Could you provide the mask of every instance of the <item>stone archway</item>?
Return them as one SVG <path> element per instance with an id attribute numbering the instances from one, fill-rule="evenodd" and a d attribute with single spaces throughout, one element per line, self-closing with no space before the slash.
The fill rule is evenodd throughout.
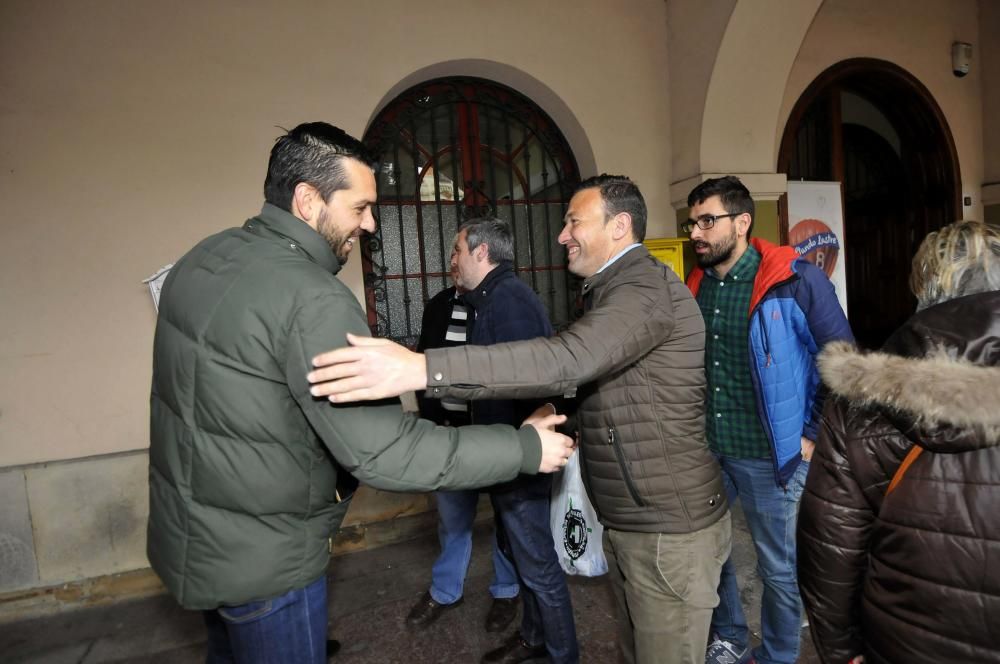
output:
<path id="1" fill-rule="evenodd" d="M 838 181 L 843 184 L 848 314 L 859 343 L 875 348 L 914 311 L 915 302 L 907 286 L 911 258 L 925 234 L 960 218 L 960 181 L 957 155 L 951 133 L 939 106 L 924 85 L 901 67 L 883 60 L 856 58 L 837 63 L 820 74 L 798 99 L 784 129 L 776 167 L 791 179 Z M 787 214 L 781 214 L 782 239 L 787 238 Z"/>
<path id="2" fill-rule="evenodd" d="M 667 3 L 670 58 L 670 85 L 672 176 L 670 199 L 675 209 L 684 210 L 688 191 L 706 178 L 727 174 L 739 176 L 757 201 L 756 235 L 774 241 L 778 239 L 777 200 L 786 188 L 785 174 L 773 170 L 777 145 L 775 134 L 780 128 L 780 106 L 789 75 L 806 34 L 822 4 L 822 0 L 805 0 L 793 3 L 776 0 L 734 0 L 708 3 L 695 0 L 673 0 Z"/>

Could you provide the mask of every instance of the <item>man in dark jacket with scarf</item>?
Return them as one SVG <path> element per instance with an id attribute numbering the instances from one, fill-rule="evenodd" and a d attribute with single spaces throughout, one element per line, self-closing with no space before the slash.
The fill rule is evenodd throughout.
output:
<path id="1" fill-rule="evenodd" d="M 311 356 L 348 332 L 367 335 L 365 318 L 356 298 L 336 276 L 362 231 L 374 230 L 375 182 L 372 163 L 360 142 L 330 124 L 309 122 L 279 138 L 272 149 L 264 190 L 266 202 L 259 216 L 203 240 L 175 264 L 163 287 L 154 343 L 151 403 L 149 562 L 182 607 L 203 611 L 208 630 L 208 661 L 315 664 L 326 660 L 327 603 L 325 574 L 329 559 L 329 543 L 347 511 L 350 475 L 379 489 L 406 491 L 483 486 L 564 465 L 573 441 L 543 428 L 550 420 L 518 430 L 505 426 L 446 429 L 403 413 L 397 401 L 343 408 L 311 397 L 305 375 Z"/>
<path id="2" fill-rule="evenodd" d="M 432 350 L 421 356 L 385 341 L 351 339 L 355 346 L 319 356 L 310 379 L 315 383 L 338 378 L 340 382 L 313 386 L 314 394 L 331 395 L 331 400 L 369 399 L 427 387 L 431 393 L 476 399 L 503 397 L 526 398 L 575 393 L 578 405 L 575 425 L 580 437 L 582 476 L 605 532 L 604 547 L 618 608 L 619 636 L 625 661 L 645 664 L 702 662 L 721 567 L 731 548 L 731 525 L 719 468 L 705 441 L 704 324 L 695 299 L 673 271 L 651 256 L 642 244 L 646 227 L 646 204 L 637 186 L 626 177 L 603 175 L 584 181 L 571 200 L 558 241 L 567 248 L 569 271 L 583 277 L 584 315 L 555 337 L 490 346 Z"/>
<path id="3" fill-rule="evenodd" d="M 432 624 L 445 612 L 461 604 L 472 551 L 472 535 L 480 494 L 479 490 L 437 491 L 435 497 L 438 514 L 438 534 L 440 551 L 432 567 L 431 585 L 412 608 L 405 621 L 408 628 L 423 629 Z M 463 298 L 467 291 L 456 260 L 457 242 L 452 248 L 450 277 L 454 285 L 438 293 L 425 303 L 417 349 L 418 353 L 430 348 L 458 346 L 467 343 L 471 321 L 476 315 Z M 492 554 L 494 576 L 489 588 L 493 599 L 485 621 L 486 632 L 504 631 L 517 615 L 519 585 L 513 561 L 501 550 L 494 531 Z M 467 400 L 451 398 L 439 399 L 427 396 L 424 391 L 418 391 L 417 396 L 419 411 L 422 417 L 446 426 L 464 426 L 470 423 L 470 406 Z"/>
<path id="4" fill-rule="evenodd" d="M 551 477 L 546 476 L 521 476 L 511 482 L 493 487 L 490 492 L 501 548 L 513 561 L 520 580 L 523 611 L 520 632 L 514 634 L 502 645 L 484 656 L 483 662 L 515 662 L 547 655 L 553 664 L 571 664 L 579 660 L 573 612 L 568 587 L 557 557 L 549 524 Z M 474 219 L 462 224 L 456 237 L 452 257 L 457 273 L 457 283 L 466 290 L 464 298 L 472 313 L 467 343 L 479 346 L 551 336 L 553 331 L 546 311 L 537 294 L 513 272 L 514 242 L 509 223 L 496 219 Z M 470 421 L 476 424 L 519 423 L 539 405 L 536 400 L 470 400 Z"/>
<path id="5" fill-rule="evenodd" d="M 747 188 L 736 178 L 731 176 L 703 181 L 689 194 L 690 220 L 682 227 L 690 234 L 698 265 L 687 279 L 700 307 L 706 324 L 705 362 L 708 388 L 706 432 L 711 449 L 719 459 L 730 503 L 739 498 L 757 555 L 758 569 L 764 586 L 761 611 L 762 643 L 751 654 L 748 628 L 731 559 L 723 567 L 719 593 L 721 600 L 712 617 L 713 640 L 706 655 L 706 664 L 730 664 L 754 659 L 758 664 L 792 664 L 798 660 L 802 608 L 796 580 L 795 529 L 798 506 L 816 436 L 822 404 L 815 358 L 826 343 L 854 338 L 829 280 L 819 268 L 800 258 L 794 249 L 750 238 L 754 219 L 754 203 Z"/>

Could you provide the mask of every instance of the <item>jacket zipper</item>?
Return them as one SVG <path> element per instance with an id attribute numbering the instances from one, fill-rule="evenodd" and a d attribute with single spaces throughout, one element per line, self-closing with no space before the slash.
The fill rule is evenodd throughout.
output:
<path id="1" fill-rule="evenodd" d="M 764 324 L 762 316 L 758 315 L 757 320 L 760 331 L 763 347 L 766 359 L 765 364 L 765 368 L 770 367 L 772 360 L 766 328 Z"/>
<path id="2" fill-rule="evenodd" d="M 775 482 L 778 487 L 787 492 L 787 483 L 783 483 L 780 479 L 780 471 L 778 464 L 775 435 L 772 426 L 762 402 L 763 398 L 761 394 L 763 380 L 760 375 L 759 367 L 753 359 L 754 355 L 752 341 L 748 335 L 748 351 L 752 366 L 752 375 L 756 380 L 755 390 L 758 414 L 770 442 L 770 450 Z M 769 287 L 750 313 L 751 319 L 758 314 L 758 321 L 766 358 L 765 368 L 770 367 L 772 360 L 765 325 L 759 310 L 760 305 L 769 293 L 781 286 L 794 281 L 798 278 L 796 274 Z"/>
<path id="3" fill-rule="evenodd" d="M 608 426 L 608 443 L 613 448 L 627 488 L 634 502 L 639 506 L 645 506 L 644 502 L 641 498 L 635 485 L 627 464 L 624 453 L 616 436 L 616 431 L 614 426 Z"/>
<path id="4" fill-rule="evenodd" d="M 582 449 L 578 449 L 577 453 L 579 457 L 581 475 L 581 479 L 584 486 L 584 491 L 588 494 L 588 499 L 593 495 L 590 489 L 589 476 L 590 478 L 588 463 L 585 454 L 582 453 Z M 592 506 L 599 520 L 601 520 L 602 516 L 596 500 L 592 500 Z"/>

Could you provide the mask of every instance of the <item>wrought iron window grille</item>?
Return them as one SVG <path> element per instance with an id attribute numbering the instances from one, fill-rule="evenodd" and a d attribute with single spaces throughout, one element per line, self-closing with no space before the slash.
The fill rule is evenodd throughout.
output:
<path id="1" fill-rule="evenodd" d="M 413 348 L 419 336 L 424 303 L 449 284 L 450 254 L 454 236 L 463 220 L 492 215 L 510 222 L 514 236 L 516 273 L 538 293 L 557 329 L 564 327 L 577 315 L 579 281 L 565 270 L 565 254 L 557 240 L 568 201 L 580 180 L 576 162 L 566 140 L 550 118 L 530 100 L 510 88 L 484 79 L 457 77 L 426 82 L 402 93 L 379 114 L 366 133 L 364 142 L 381 157 L 378 178 L 377 230 L 361 245 L 368 321 L 373 335 L 387 337 Z"/>

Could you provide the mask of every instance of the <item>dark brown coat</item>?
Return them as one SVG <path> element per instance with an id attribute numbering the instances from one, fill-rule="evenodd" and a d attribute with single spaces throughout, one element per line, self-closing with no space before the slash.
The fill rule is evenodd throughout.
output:
<path id="1" fill-rule="evenodd" d="M 637 247 L 583 284 L 586 315 L 556 337 L 483 347 L 470 346 L 427 351 L 428 392 L 472 399 L 499 397 L 528 398 L 578 393 L 577 427 L 581 435 L 584 477 L 601 522 L 607 527 L 627 531 L 677 533 L 695 532 L 717 522 L 727 511 L 719 467 L 707 447 L 704 434 L 705 375 L 704 370 L 704 324 L 698 307 L 690 292 L 671 270 L 652 257 L 644 247 Z"/>
<path id="2" fill-rule="evenodd" d="M 886 662 L 1000 662 L 1000 367 L 1000 291 L 955 299 L 917 313 L 889 340 L 881 353 L 862 354 L 845 344 L 833 344 L 820 357 L 821 374 L 835 396 L 828 404 L 800 509 L 798 539 L 799 581 L 817 649 L 823 662 L 843 664 L 853 656 L 864 653 L 867 664 Z M 913 445 L 924 449 L 888 498 L 885 489 Z"/>

